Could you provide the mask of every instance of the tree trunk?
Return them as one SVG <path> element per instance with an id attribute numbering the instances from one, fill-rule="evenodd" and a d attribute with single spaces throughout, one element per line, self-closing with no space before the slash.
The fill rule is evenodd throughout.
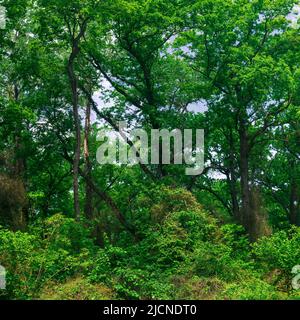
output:
<path id="1" fill-rule="evenodd" d="M 24 187 L 24 196 L 26 199 L 26 179 L 25 175 L 26 165 L 26 160 L 22 152 L 24 148 L 22 138 L 22 134 L 21 130 L 22 126 L 22 123 L 20 123 L 20 127 L 17 128 L 15 134 L 15 146 L 14 144 L 15 164 L 13 170 L 13 176 L 15 181 L 19 181 L 17 183 L 21 191 Z M 13 218 L 14 218 L 16 230 L 20 230 L 25 231 L 29 217 L 28 208 L 28 202 L 24 200 L 23 207 L 16 211 Z M 15 83 L 13 87 L 14 95 L 14 101 L 18 103 L 20 92 L 18 87 Z"/>
<path id="2" fill-rule="evenodd" d="M 254 227 L 255 222 L 252 216 L 251 211 L 251 196 L 249 184 L 249 150 L 247 133 L 245 128 L 242 124 L 240 131 L 240 169 L 241 185 L 241 189 L 242 207 L 240 217 L 240 221 L 245 228 L 249 234 L 251 239 L 254 240 L 253 238 L 254 234 L 255 226 Z"/>
<path id="3" fill-rule="evenodd" d="M 230 131 L 229 139 L 230 149 L 229 168 L 230 176 L 226 178 L 228 180 L 231 197 L 233 215 L 235 219 L 239 220 L 240 214 L 240 210 L 238 200 L 237 181 L 235 169 L 234 148 L 234 143 L 232 133 L 232 131 Z"/>
<path id="4" fill-rule="evenodd" d="M 228 178 L 228 181 L 230 189 L 231 200 L 232 208 L 232 212 L 235 219 L 239 220 L 240 216 L 240 210 L 238 200 L 238 194 L 236 186 L 236 178 L 234 177 L 232 171 L 231 173 L 231 177 Z"/>
<path id="5" fill-rule="evenodd" d="M 300 226 L 300 200 L 298 186 L 295 177 L 292 177 L 291 185 L 290 200 L 290 214 L 289 219 L 290 217 L 290 223 L 297 226 Z"/>
<path id="6" fill-rule="evenodd" d="M 85 121 L 85 125 L 84 146 L 84 152 L 85 168 L 84 170 L 86 175 L 90 180 L 91 178 L 91 173 L 92 167 L 90 159 L 89 150 L 89 139 L 91 128 L 91 106 L 89 102 L 88 103 L 86 109 Z M 88 183 L 86 183 L 85 192 L 86 193 L 85 200 L 85 205 L 84 209 L 85 215 L 88 220 L 92 220 L 93 218 L 93 207 L 92 203 L 93 197 L 93 191 L 91 187 Z"/>
<path id="7" fill-rule="evenodd" d="M 112 210 L 116 217 L 119 221 L 126 229 L 128 231 L 133 235 L 135 235 L 135 229 L 132 225 L 128 223 L 125 217 L 114 201 L 106 192 L 99 189 L 92 179 L 87 176 L 86 175 L 84 171 L 79 167 L 78 171 L 80 175 L 92 189 L 95 195 L 99 196 L 99 198 L 105 202 L 108 207 Z M 68 154 L 64 146 L 64 142 L 62 138 L 58 136 L 58 137 L 61 142 L 64 154 L 64 158 L 70 163 L 73 163 L 72 159 Z"/>
<path id="8" fill-rule="evenodd" d="M 79 112 L 78 99 L 78 83 L 77 78 L 74 71 L 74 62 L 79 52 L 78 42 L 77 44 L 76 40 L 73 44 L 72 52 L 69 59 L 68 66 L 68 74 L 71 87 L 72 98 L 73 112 L 74 123 L 75 131 L 75 145 L 74 149 L 73 172 L 73 182 L 74 204 L 74 211 L 76 220 L 80 220 L 80 213 L 79 190 L 79 168 L 80 162 L 81 140 L 81 133 Z"/>

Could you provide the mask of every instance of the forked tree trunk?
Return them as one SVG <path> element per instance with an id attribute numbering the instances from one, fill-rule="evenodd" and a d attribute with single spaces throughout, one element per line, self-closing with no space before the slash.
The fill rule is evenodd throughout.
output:
<path id="1" fill-rule="evenodd" d="M 73 181 L 74 203 L 74 211 L 76 220 L 80 220 L 80 211 L 79 188 L 79 175 L 80 163 L 81 141 L 81 126 L 79 112 L 78 82 L 78 80 L 74 69 L 75 61 L 78 56 L 80 52 L 79 44 L 81 40 L 84 36 L 86 29 L 88 20 L 86 19 L 80 26 L 79 34 L 75 37 L 70 31 L 70 35 L 72 39 L 72 51 L 69 58 L 68 63 L 67 70 L 71 88 L 72 99 L 73 113 L 75 132 L 75 145 L 74 149 L 73 172 Z"/>

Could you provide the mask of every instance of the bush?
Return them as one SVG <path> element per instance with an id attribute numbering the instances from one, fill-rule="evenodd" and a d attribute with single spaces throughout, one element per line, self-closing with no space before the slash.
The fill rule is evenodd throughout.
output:
<path id="1" fill-rule="evenodd" d="M 90 260 L 88 265 L 90 270 L 89 275 L 89 280 L 94 283 L 100 282 L 104 283 L 111 284 L 110 276 L 111 276 L 112 265 L 108 253 L 101 249 L 99 249 L 94 257 Z"/>
<path id="2" fill-rule="evenodd" d="M 173 287 L 169 280 L 168 276 L 162 273 L 156 272 L 151 273 L 144 269 L 123 268 L 119 268 L 115 270 L 115 281 L 114 288 L 116 292 L 121 299 L 140 299 L 144 300 L 159 299 L 165 300 L 166 299 L 170 299 Z"/>
<path id="3" fill-rule="evenodd" d="M 228 246 L 232 249 L 232 255 L 237 258 L 240 259 L 250 259 L 250 257 L 251 249 L 249 240 L 245 230 L 242 226 L 234 224 L 226 224 L 220 228 L 222 233 L 222 242 Z"/>
<path id="4" fill-rule="evenodd" d="M 31 234 L 0 229 L 0 258 L 1 264 L 7 269 L 7 289 L 4 294 L 11 299 L 29 299 L 34 297 L 45 283 L 51 280 L 58 280 L 63 281 L 79 272 L 84 272 L 89 266 L 87 263 L 95 249 L 92 241 L 88 236 L 90 231 L 78 224 L 72 219 L 60 215 L 56 215 L 45 221 L 45 230 L 41 226 L 37 226 L 33 229 L 35 233 Z"/>
<path id="5" fill-rule="evenodd" d="M 214 277 L 208 278 L 202 278 L 198 276 L 182 275 L 184 276 L 177 276 L 173 277 L 174 288 L 176 288 L 173 295 L 173 299 L 196 300 L 215 300 L 221 293 L 224 289 L 226 283 L 219 279 Z"/>
<path id="6" fill-rule="evenodd" d="M 105 286 L 100 284 L 91 284 L 87 279 L 80 277 L 75 277 L 77 278 L 72 278 L 63 283 L 50 282 L 46 285 L 44 287 L 38 299 L 43 300 L 109 300 L 115 298 L 112 290 Z"/>
<path id="7" fill-rule="evenodd" d="M 262 268 L 265 273 L 270 273 L 275 270 L 279 271 L 275 280 L 276 281 L 284 280 L 288 289 L 290 288 L 293 275 L 291 274 L 293 267 L 300 264 L 300 228 L 294 227 L 288 231 L 280 231 L 276 233 L 270 237 L 263 238 L 257 243 L 253 245 L 253 253 L 255 258 L 257 262 L 258 267 Z"/>
<path id="8" fill-rule="evenodd" d="M 34 267 L 35 261 L 35 252 L 39 250 L 41 243 L 35 235 L 30 235 L 26 233 L 18 232 L 15 233 L 4 229 L 0 229 L 0 263 L 6 268 L 7 274 L 7 287 L 5 291 L 1 291 L 0 294 L 5 298 L 27 298 L 35 287 Z"/>
<path id="9" fill-rule="evenodd" d="M 238 283 L 228 284 L 225 289 L 219 297 L 220 299 L 231 300 L 276 300 L 286 298 L 286 297 L 283 293 L 281 294 L 272 286 L 266 282 L 259 279 L 252 277 L 254 278 L 246 279 Z"/>
<path id="10" fill-rule="evenodd" d="M 199 242 L 197 247 L 194 253 L 194 269 L 197 275 L 204 277 L 216 277 L 225 281 L 230 281 L 242 278 L 245 272 L 253 269 L 251 263 L 240 259 L 237 259 L 232 248 L 223 244 L 215 244 Z"/>
<path id="11" fill-rule="evenodd" d="M 91 232 L 88 228 L 78 223 L 72 218 L 68 218 L 60 214 L 57 214 L 46 220 L 44 227 L 44 233 L 45 241 L 48 247 L 52 249 L 62 249 L 74 254 L 78 253 L 84 248 L 94 249 L 94 245 L 92 240 L 90 236 Z"/>

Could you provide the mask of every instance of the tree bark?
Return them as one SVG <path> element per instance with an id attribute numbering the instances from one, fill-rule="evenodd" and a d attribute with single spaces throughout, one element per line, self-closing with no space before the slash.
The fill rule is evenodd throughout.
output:
<path id="1" fill-rule="evenodd" d="M 234 142 L 232 132 L 230 129 L 229 140 L 230 150 L 229 165 L 229 169 L 230 177 L 227 177 L 227 181 L 228 180 L 231 197 L 232 209 L 234 218 L 238 220 L 240 216 L 240 209 L 238 201 L 237 181 L 235 169 L 235 164 L 236 162 L 234 158 Z"/>
<path id="2" fill-rule="evenodd" d="M 14 179 L 19 185 L 20 190 L 24 189 L 24 195 L 26 195 L 26 177 L 25 173 L 26 167 L 26 160 L 24 156 L 22 151 L 24 148 L 22 140 L 22 134 L 21 130 L 22 126 L 22 123 L 19 123 L 20 127 L 17 128 L 15 134 L 15 146 L 14 144 L 15 164 L 13 170 L 13 175 Z M 26 228 L 29 219 L 28 202 L 24 200 L 23 207 L 16 211 L 14 215 L 15 215 L 14 219 L 16 230 L 20 230 L 24 231 Z M 14 101 L 18 103 L 19 99 L 20 91 L 16 82 L 13 86 L 13 97 Z"/>
<path id="3" fill-rule="evenodd" d="M 290 219 L 290 223 L 297 226 L 300 226 L 300 199 L 298 185 L 295 177 L 293 176 L 291 179 L 291 183 L 290 202 L 290 207 L 289 209 L 290 213 L 289 217 Z"/>
<path id="4" fill-rule="evenodd" d="M 81 140 L 81 133 L 79 112 L 78 99 L 78 82 L 75 74 L 74 67 L 74 62 L 79 52 L 78 42 L 74 41 L 72 51 L 68 63 L 68 74 L 70 82 L 71 88 L 72 97 L 73 113 L 75 132 L 75 145 L 74 149 L 73 172 L 73 182 L 74 204 L 74 211 L 76 220 L 80 220 L 80 213 L 79 190 L 79 168 L 80 162 Z"/>
<path id="5" fill-rule="evenodd" d="M 78 80 L 74 68 L 75 61 L 80 52 L 79 44 L 81 40 L 84 35 L 87 25 L 87 19 L 80 25 L 80 29 L 78 34 L 75 38 L 74 34 L 70 34 L 72 42 L 72 51 L 69 58 L 67 67 L 69 80 L 70 82 L 72 98 L 73 113 L 75 132 L 74 160 L 73 161 L 73 182 L 74 204 L 74 211 L 76 220 L 79 221 L 80 219 L 80 210 L 79 187 L 79 173 L 81 145 L 81 128 L 79 112 L 78 84 Z"/>
<path id="6" fill-rule="evenodd" d="M 240 217 L 240 221 L 247 231 L 253 240 L 255 225 L 254 227 L 255 222 L 252 218 L 251 209 L 251 196 L 249 184 L 249 149 L 247 132 L 243 122 L 239 131 L 240 139 L 240 169 L 241 185 L 241 189 L 242 207 Z"/>
<path id="7" fill-rule="evenodd" d="M 84 152 L 85 168 L 84 170 L 87 177 L 91 178 L 92 165 L 90 160 L 89 147 L 89 140 L 91 128 L 91 105 L 89 101 L 86 106 L 85 123 L 84 148 Z M 93 191 L 91 187 L 88 183 L 86 183 L 85 192 L 85 205 L 84 209 L 85 215 L 88 220 L 92 220 L 93 218 L 93 203 L 92 205 L 93 197 Z"/>

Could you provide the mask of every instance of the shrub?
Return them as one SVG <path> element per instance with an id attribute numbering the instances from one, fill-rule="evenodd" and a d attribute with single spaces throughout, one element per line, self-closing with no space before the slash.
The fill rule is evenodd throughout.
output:
<path id="1" fill-rule="evenodd" d="M 225 281 L 230 281 L 242 278 L 245 272 L 252 269 L 251 263 L 237 258 L 235 257 L 233 249 L 223 244 L 216 244 L 199 242 L 197 247 L 194 253 L 194 269 L 197 275 L 204 277 L 216 277 Z"/>
<path id="2" fill-rule="evenodd" d="M 77 278 L 72 278 L 63 283 L 50 282 L 46 285 L 45 285 L 38 298 L 38 299 L 43 300 L 109 300 L 115 298 L 112 290 L 105 286 L 100 284 L 91 284 L 87 279 L 80 277 L 75 277 Z"/>
<path id="3" fill-rule="evenodd" d="M 105 250 L 99 249 L 94 257 L 93 256 L 91 260 L 89 260 L 89 270 L 90 268 L 89 276 L 89 280 L 94 283 L 95 282 L 100 282 L 110 284 L 110 279 L 112 267 L 109 256 Z"/>
<path id="4" fill-rule="evenodd" d="M 173 299 L 196 300 L 213 300 L 217 299 L 217 296 L 221 294 L 224 289 L 225 285 L 224 281 L 214 277 L 208 278 L 203 278 L 193 275 L 195 276 L 185 275 L 180 276 L 174 276 L 172 280 L 175 290 L 174 289 Z"/>
<path id="5" fill-rule="evenodd" d="M 145 300 L 156 299 L 170 299 L 173 287 L 168 278 L 165 274 L 157 272 L 149 272 L 145 269 L 123 268 L 119 268 L 115 270 L 115 279 L 114 288 L 116 292 L 121 299 L 141 299 Z"/>
<path id="6" fill-rule="evenodd" d="M 269 237 L 262 238 L 262 239 L 253 245 L 253 253 L 255 257 L 259 267 L 263 269 L 264 272 L 268 273 L 274 270 L 279 270 L 277 280 L 279 280 L 283 277 L 286 281 L 289 287 L 291 283 L 292 276 L 291 272 L 293 267 L 300 264 L 300 228 L 294 227 L 288 231 L 280 231 Z"/>
<path id="7" fill-rule="evenodd" d="M 26 299 L 33 298 L 38 292 L 43 285 L 51 280 L 58 280 L 63 281 L 79 272 L 84 272 L 83 269 L 88 268 L 87 262 L 91 257 L 92 253 L 95 251 L 92 240 L 88 237 L 89 231 L 72 219 L 60 215 L 56 215 L 45 221 L 45 230 L 38 226 L 34 228 L 35 234 L 31 234 L 0 229 L 0 263 L 7 269 L 7 289 L 4 294 L 11 299 Z"/>
<path id="8" fill-rule="evenodd" d="M 222 233 L 222 241 L 225 245 L 229 246 L 232 250 L 232 255 L 237 258 L 240 259 L 249 259 L 251 250 L 250 243 L 244 227 L 241 226 L 236 224 L 226 224 L 220 228 Z"/>
<path id="9" fill-rule="evenodd" d="M 266 282 L 257 278 L 252 277 L 242 281 L 238 283 L 234 283 L 228 284 L 224 290 L 219 297 L 220 299 L 231 300 L 276 300 L 286 298 L 286 297 L 283 293 L 279 293 L 275 288 Z"/>
<path id="10" fill-rule="evenodd" d="M 49 248 L 66 250 L 71 253 L 78 253 L 84 248 L 88 248 L 93 249 L 94 247 L 93 242 L 90 236 L 91 232 L 88 228 L 85 227 L 81 224 L 76 222 L 74 219 L 65 217 L 61 214 L 57 214 L 46 220 L 44 227 L 44 233 L 45 241 Z"/>
<path id="11" fill-rule="evenodd" d="M 33 275 L 34 265 L 34 261 L 33 252 L 39 249 L 40 242 L 34 235 L 30 235 L 26 233 L 18 232 L 15 233 L 4 229 L 0 229 L 0 263 L 6 268 L 7 274 L 7 287 L 5 292 L 1 292 L 3 296 L 10 298 L 26 298 L 32 290 L 35 284 L 35 279 Z"/>

